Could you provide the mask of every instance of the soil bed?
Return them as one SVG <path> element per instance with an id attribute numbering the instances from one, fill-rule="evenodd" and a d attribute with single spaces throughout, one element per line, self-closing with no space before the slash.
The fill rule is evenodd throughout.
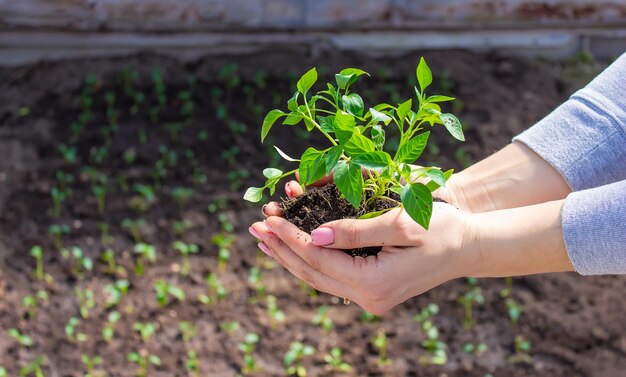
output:
<path id="1" fill-rule="evenodd" d="M 323 358 L 334 347 L 340 347 L 355 376 L 591 376 L 621 376 L 626 368 L 626 277 L 582 277 L 572 273 L 515 278 L 510 296 L 523 310 L 518 324 L 513 326 L 508 318 L 503 279 L 480 279 L 479 284 L 485 303 L 474 308 L 475 327 L 463 330 L 463 306 L 457 301 L 469 290 L 466 280 L 454 280 L 403 304 L 381 319 L 364 316 L 356 305 L 341 306 L 340 299 L 311 291 L 259 251 L 246 229 L 260 218 L 259 209 L 242 201 L 243 188 L 262 181 L 262 169 L 280 160 L 267 157 L 273 143 L 294 157 L 310 146 L 324 146 L 323 138 L 300 140 L 291 129 L 274 133 L 266 146 L 259 143 L 261 120 L 269 109 L 286 107 L 282 93 L 294 92 L 297 76 L 315 64 L 324 76 L 346 67 L 361 67 L 374 76 L 358 84 L 366 103 L 394 102 L 414 95 L 406 82 L 412 79 L 418 54 L 379 60 L 351 54 L 310 56 L 304 51 L 292 50 L 257 56 L 229 57 L 211 57 L 186 65 L 158 56 L 72 61 L 0 70 L 0 363 L 12 377 L 39 355 L 45 355 L 44 375 L 79 377 L 87 373 L 81 355 L 102 356 L 103 364 L 95 367 L 110 376 L 133 376 L 137 367 L 126 359 L 132 351 L 158 355 L 163 365 L 150 367 L 149 376 L 187 376 L 188 350 L 197 352 L 200 376 L 236 376 L 244 366 L 239 346 L 249 331 L 261 335 L 254 354 L 261 376 L 284 375 L 283 357 L 293 340 L 315 346 L 316 352 L 302 361 L 311 376 L 334 375 Z M 452 142 L 443 129 L 432 129 L 430 145 L 419 162 L 458 170 L 504 146 L 518 133 L 551 111 L 574 90 L 560 66 L 526 60 L 451 51 L 424 54 L 435 74 L 434 91 L 459 98 L 456 112 L 464 123 L 467 144 Z M 439 339 L 446 344 L 447 362 L 443 365 L 427 365 L 419 361 L 430 355 L 421 344 L 427 335 L 413 317 L 432 302 L 441 308 L 432 321 L 439 329 Z M 137 239 L 124 220 L 144 220 L 139 230 L 141 241 L 155 246 L 157 258 L 140 277 L 134 273 Z M 73 259 L 63 256 L 49 232 L 51 225 L 68 226 L 60 241 L 64 247 L 79 247 L 95 266 L 77 277 Z M 186 293 L 184 302 L 172 298 L 162 307 L 156 302 L 154 285 L 162 279 Z M 207 304 L 197 298 L 209 294 L 207 278 L 212 273 L 227 290 L 226 298 Z M 48 284 L 34 278 L 35 259 L 28 254 L 33 245 L 42 245 L 44 269 L 54 280 Z M 532 343 L 529 362 L 513 363 L 508 361 L 515 351 L 515 335 L 522 335 Z M 190 255 L 189 276 L 181 275 L 181 254 L 172 246 L 175 241 L 198 245 L 198 253 Z M 106 286 L 126 278 L 130 287 L 117 306 L 109 307 Z M 31 319 L 22 300 L 44 288 L 49 296 Z M 335 328 L 326 333 L 311 321 L 321 305 L 326 305 Z M 378 363 L 378 351 L 370 341 L 382 331 L 387 335 L 389 364 Z M 120 313 L 113 340 L 106 342 L 101 332 L 112 309 Z M 54 217 L 51 190 L 66 183 L 71 190 Z M 273 295 L 286 320 L 277 324 L 270 319 L 267 295 Z M 92 291 L 94 298 L 87 317 L 81 317 L 78 292 Z M 133 328 L 136 322 L 154 324 L 156 333 L 145 343 Z M 14 327 L 32 339 L 32 347 L 21 346 L 7 332 Z M 79 318 L 80 341 L 65 334 L 71 317 Z M 99 210 L 94 188 L 99 185 L 107 187 L 104 211 Z M 251 267 L 257 267 L 267 293 L 261 294 L 251 278 Z M 463 351 L 465 343 L 486 343 L 488 350 L 478 354 Z M 195 325 L 196 335 L 187 340 L 179 327 L 184 320 Z M 120 268 L 112 272 L 102 258 L 111 249 Z M 160 95 L 154 83 L 154 67 L 161 71 L 165 87 Z M 74 138 L 79 115 L 84 114 L 87 126 Z M 149 113 L 165 98 L 155 123 Z M 318 220 L 306 220 L 309 228 L 317 226 Z M 226 248 L 231 256 L 220 264 Z M 148 135 L 144 144 L 139 141 L 143 131 Z M 133 96 L 133 87 L 146 96 Z M 241 328 L 228 327 L 235 320 Z"/>

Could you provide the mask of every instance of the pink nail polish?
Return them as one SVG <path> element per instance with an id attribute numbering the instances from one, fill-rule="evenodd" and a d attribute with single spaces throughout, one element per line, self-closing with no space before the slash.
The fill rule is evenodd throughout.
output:
<path id="1" fill-rule="evenodd" d="M 323 227 L 315 229 L 311 233 L 312 243 L 318 246 L 323 246 L 332 244 L 334 241 L 334 231 L 330 228 Z"/>
<path id="2" fill-rule="evenodd" d="M 248 229 L 250 234 L 254 237 L 258 239 L 262 239 L 261 238 L 260 234 L 254 229 L 255 228 L 249 227 L 249 229 Z"/>
<path id="3" fill-rule="evenodd" d="M 258 245 L 259 249 L 264 252 L 267 256 L 272 257 L 273 257 L 272 253 L 268 246 L 262 242 L 261 241 Z"/>

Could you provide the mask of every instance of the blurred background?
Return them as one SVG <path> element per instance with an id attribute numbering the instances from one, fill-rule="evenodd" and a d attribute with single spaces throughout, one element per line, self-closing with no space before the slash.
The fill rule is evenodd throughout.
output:
<path id="1" fill-rule="evenodd" d="M 291 155 L 300 155 L 308 146 L 324 146 L 324 140 L 299 128 L 275 128 L 266 144 L 260 144 L 260 125 L 266 113 L 273 108 L 285 109 L 299 76 L 315 65 L 320 73 L 319 89 L 344 67 L 358 67 L 372 74 L 354 86 L 368 104 L 396 103 L 412 97 L 417 61 L 423 55 L 434 73 L 432 92 L 458 98 L 445 109 L 460 116 L 467 142 L 458 143 L 437 127 L 420 162 L 458 171 L 509 143 L 512 137 L 537 122 L 626 50 L 626 2 L 618 0 L 466 0 L 332 0 L 188 0 L 0 0 L 0 376 L 224 376 L 251 375 L 444 376 L 623 376 L 626 369 L 626 323 L 623 319 L 626 278 L 614 276 L 584 278 L 572 273 L 504 279 L 468 279 L 449 282 L 403 304 L 380 318 L 305 286 L 257 250 L 255 241 L 247 232 L 248 225 L 261 218 L 259 207 L 242 201 L 243 190 L 262 181 L 264 167 L 292 168 L 272 148 L 276 145 Z M 387 142 L 392 148 L 398 137 L 389 132 Z"/>

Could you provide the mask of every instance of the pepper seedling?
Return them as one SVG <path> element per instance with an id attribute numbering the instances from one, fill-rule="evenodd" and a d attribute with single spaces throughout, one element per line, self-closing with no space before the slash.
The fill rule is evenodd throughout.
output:
<path id="1" fill-rule="evenodd" d="M 284 312 L 280 310 L 278 306 L 276 297 L 272 295 L 268 295 L 266 299 L 267 306 L 267 310 L 270 320 L 270 326 L 273 330 L 277 328 L 279 324 L 284 323 L 286 318 Z"/>
<path id="2" fill-rule="evenodd" d="M 188 276 L 191 266 L 189 260 L 189 254 L 197 254 L 199 251 L 199 247 L 194 244 L 188 244 L 181 241 L 176 241 L 171 245 L 174 249 L 180 252 L 182 260 L 180 271 L 181 276 Z"/>
<path id="3" fill-rule="evenodd" d="M 371 344 L 378 350 L 378 355 L 377 362 L 379 366 L 383 366 L 391 364 L 391 360 L 388 357 L 387 351 L 388 343 L 388 339 L 386 334 L 383 329 L 379 329 L 376 335 L 372 340 Z"/>
<path id="4" fill-rule="evenodd" d="M 514 343 L 514 354 L 508 357 L 507 360 L 511 363 L 525 363 L 532 364 L 532 357 L 530 354 L 531 346 L 531 342 L 524 337 L 524 336 L 520 334 L 515 336 Z"/>
<path id="5" fill-rule="evenodd" d="M 241 328 L 240 323 L 236 321 L 233 321 L 229 322 L 224 322 L 220 324 L 220 328 L 230 335 Z"/>
<path id="6" fill-rule="evenodd" d="M 212 304 L 217 302 L 222 301 L 226 298 L 227 292 L 226 288 L 222 284 L 214 273 L 209 273 L 211 274 L 207 275 L 206 281 L 208 288 L 208 295 L 202 294 L 198 295 L 198 300 L 202 303 L 208 306 Z"/>
<path id="7" fill-rule="evenodd" d="M 127 295 L 129 289 L 130 283 L 124 279 L 120 279 L 116 280 L 114 284 L 108 284 L 104 286 L 104 291 L 106 296 L 105 303 L 105 308 L 110 308 L 119 305 L 123 297 Z"/>
<path id="8" fill-rule="evenodd" d="M 80 332 L 77 332 L 77 328 L 81 322 L 79 318 L 72 316 L 68 321 L 65 327 L 65 333 L 67 338 L 72 342 L 85 342 L 88 340 L 88 336 L 84 333 Z"/>
<path id="9" fill-rule="evenodd" d="M 142 242 L 141 232 L 141 228 L 145 227 L 145 220 L 139 219 L 134 220 L 127 218 L 123 219 L 121 224 L 122 228 L 127 229 L 131 234 L 135 243 L 138 244 Z"/>
<path id="10" fill-rule="evenodd" d="M 106 249 L 101 256 L 102 261 L 107 264 L 106 273 L 110 275 L 114 275 L 125 276 L 127 272 L 123 266 L 117 264 L 115 251 L 111 249 Z"/>
<path id="11" fill-rule="evenodd" d="M 33 346 L 34 343 L 32 339 L 27 335 L 22 333 L 18 330 L 16 328 L 12 328 L 8 330 L 8 335 L 15 339 L 21 346 L 25 347 L 29 347 Z"/>
<path id="12" fill-rule="evenodd" d="M 144 272 L 145 266 L 146 261 L 153 263 L 155 263 L 157 259 L 156 247 L 152 245 L 144 243 L 139 243 L 134 246 L 134 253 L 138 254 L 135 266 L 135 273 L 139 276 L 143 276 Z"/>
<path id="13" fill-rule="evenodd" d="M 83 377 L 101 377 L 105 375 L 103 371 L 96 370 L 97 366 L 103 363 L 102 357 L 98 356 L 92 356 L 85 354 L 81 355 L 81 360 L 87 369 L 87 373 Z"/>
<path id="14" fill-rule="evenodd" d="M 319 326 L 323 329 L 325 335 L 327 335 L 333 330 L 334 324 L 328 313 L 328 305 L 322 305 L 318 310 L 317 314 L 312 318 L 312 323 Z"/>
<path id="15" fill-rule="evenodd" d="M 324 356 L 324 360 L 333 372 L 349 372 L 353 370 L 352 366 L 346 362 L 342 360 L 343 352 L 340 347 L 333 347 L 329 353 Z"/>
<path id="16" fill-rule="evenodd" d="M 155 333 L 156 331 L 156 326 L 152 323 L 145 323 L 135 322 L 132 327 L 140 336 L 143 343 L 146 344 Z"/>
<path id="17" fill-rule="evenodd" d="M 257 369 L 256 363 L 253 354 L 260 339 L 259 335 L 252 333 L 247 333 L 243 342 L 239 344 L 239 348 L 244 354 L 244 365 L 241 371 L 244 374 L 250 374 L 254 373 Z"/>
<path id="18" fill-rule="evenodd" d="M 111 311 L 107 316 L 107 320 L 103 327 L 102 332 L 102 336 L 105 341 L 109 342 L 113 339 L 115 334 L 116 324 L 120 321 L 121 317 L 120 313 L 117 311 Z"/>
<path id="19" fill-rule="evenodd" d="M 315 349 L 311 346 L 305 344 L 301 342 L 291 342 L 289 350 L 285 354 L 283 359 L 283 363 L 285 367 L 285 371 L 287 375 L 296 375 L 299 377 L 305 377 L 307 373 L 306 369 L 302 363 L 304 357 L 314 355 Z"/>
<path id="20" fill-rule="evenodd" d="M 465 315 L 463 322 L 463 327 L 467 330 L 471 330 L 474 325 L 474 319 L 473 312 L 474 304 L 483 305 L 485 301 L 481 288 L 478 285 L 478 279 L 474 278 L 468 278 L 467 280 L 469 287 L 468 291 L 463 294 L 458 300 L 463 306 Z"/>
<path id="21" fill-rule="evenodd" d="M 43 258 L 43 250 L 41 246 L 36 245 L 32 247 L 30 251 L 30 255 L 36 260 L 35 276 L 39 281 L 43 281 L 45 277 L 44 275 Z"/>
<path id="22" fill-rule="evenodd" d="M 19 369 L 19 376 L 22 377 L 33 375 L 36 377 L 44 377 L 43 366 L 48 362 L 45 355 L 38 355 L 35 359 L 25 366 Z"/>
<path id="23" fill-rule="evenodd" d="M 185 362 L 185 366 L 187 370 L 190 377 L 199 377 L 200 373 L 199 372 L 199 363 L 198 359 L 197 354 L 196 352 L 192 350 L 188 350 L 187 353 L 187 358 Z"/>
<path id="24" fill-rule="evenodd" d="M 53 201 L 53 206 L 52 213 L 53 217 L 59 218 L 61 215 L 61 208 L 62 202 L 64 202 L 67 198 L 67 194 L 56 187 L 52 187 L 50 190 L 50 194 Z"/>
<path id="25" fill-rule="evenodd" d="M 162 279 L 160 279 L 154 284 L 155 296 L 156 300 L 161 307 L 164 307 L 168 305 L 170 301 L 169 296 L 173 297 L 179 301 L 184 301 L 186 296 L 182 288 L 177 287 Z"/>
<path id="26" fill-rule="evenodd" d="M 162 365 L 161 359 L 157 355 L 149 354 L 146 350 L 142 350 L 138 352 L 132 352 L 128 355 L 127 360 L 138 365 L 138 368 L 135 373 L 135 377 L 147 377 L 148 371 L 150 365 L 158 366 Z"/>
<path id="27" fill-rule="evenodd" d="M 299 171 L 301 184 L 309 185 L 333 171 L 333 181 L 346 200 L 356 208 L 364 207 L 363 215 L 371 217 L 381 214 L 388 210 L 372 211 L 377 200 L 384 199 L 402 206 L 412 219 L 428 230 L 433 200 L 431 192 L 444 185 L 453 171 L 442 172 L 438 167 L 417 167 L 410 165 L 418 159 L 426 146 L 431 131 L 424 130 L 426 125 L 442 124 L 454 138 L 463 141 L 464 137 L 460 121 L 452 114 L 442 112 L 439 103 L 455 100 L 454 98 L 441 95 L 426 95 L 425 91 L 432 82 L 432 72 L 422 57 L 416 69 L 416 76 L 419 87 L 415 86 L 416 97 L 395 105 L 382 103 L 367 109 L 360 95 L 350 90 L 351 85 L 368 72 L 354 68 L 347 68 L 335 75 L 336 86 L 328 82 L 326 90 L 309 95 L 311 89 L 319 77 L 315 68 L 308 71 L 297 81 L 297 91 L 287 103 L 288 113 L 278 109 L 271 110 L 264 119 L 260 138 L 263 142 L 276 121 L 282 119 L 284 125 L 303 124 L 308 132 L 317 130 L 330 142 L 330 147 L 319 150 L 311 147 L 305 150 L 299 159 L 292 158 L 277 148 L 282 157 L 291 162 L 300 162 L 297 169 L 286 172 L 270 167 L 263 171 L 266 181 L 265 186 L 248 188 L 243 199 L 254 202 L 260 201 L 266 188 L 273 195 L 277 183 L 284 178 Z M 385 150 L 385 130 L 391 123 L 397 127 L 400 136 L 398 146 L 391 151 Z M 419 178 L 429 180 L 426 184 L 415 181 Z M 400 197 L 400 202 L 391 197 L 393 192 Z M 366 176 L 361 172 L 364 168 L 367 172 Z"/>
<path id="28" fill-rule="evenodd" d="M 93 292 L 92 290 L 86 288 L 84 289 L 77 287 L 75 289 L 75 293 L 78 303 L 79 307 L 79 311 L 83 319 L 89 318 L 89 314 L 90 310 L 94 308 L 96 305 Z"/>
<path id="29" fill-rule="evenodd" d="M 259 300 L 265 296 L 266 292 L 266 288 L 262 280 L 261 271 L 257 266 L 253 266 L 255 267 L 250 268 L 248 282 L 253 288 L 256 293 L 255 297 L 250 297 L 249 301 L 255 305 Z"/>
<path id="30" fill-rule="evenodd" d="M 182 187 L 177 187 L 172 190 L 171 194 L 173 199 L 177 205 L 178 209 L 182 210 L 186 202 L 193 196 L 194 192 L 194 190 L 190 188 Z"/>
<path id="31" fill-rule="evenodd" d="M 197 334 L 197 330 L 196 326 L 193 325 L 193 323 L 186 321 L 181 321 L 179 324 L 179 329 L 181 332 L 181 336 L 184 342 L 187 343 L 191 341 Z"/>
<path id="32" fill-rule="evenodd" d="M 57 250 L 60 250 L 63 246 L 61 236 L 66 235 L 71 233 L 71 229 L 69 225 L 63 224 L 54 224 L 49 227 L 48 233 L 52 236 L 54 245 Z"/>
<path id="33" fill-rule="evenodd" d="M 76 278 L 80 280 L 84 279 L 86 272 L 92 271 L 93 267 L 93 262 L 90 258 L 85 256 L 83 250 L 76 246 L 71 247 L 71 254 L 74 258 L 74 262 L 72 268 L 72 272 Z"/>

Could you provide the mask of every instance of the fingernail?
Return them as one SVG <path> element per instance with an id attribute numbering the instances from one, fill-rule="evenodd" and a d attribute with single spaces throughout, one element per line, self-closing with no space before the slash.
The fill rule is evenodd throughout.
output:
<path id="1" fill-rule="evenodd" d="M 287 183 L 286 183 L 285 187 L 285 191 L 287 195 L 287 196 L 291 197 L 292 193 L 292 190 L 290 186 L 290 182 L 289 182 Z"/>
<path id="2" fill-rule="evenodd" d="M 311 233 L 312 243 L 318 246 L 323 246 L 331 244 L 334 242 L 334 231 L 330 228 L 323 227 L 315 229 Z"/>
<path id="3" fill-rule="evenodd" d="M 267 245 L 262 242 L 261 241 L 258 245 L 259 249 L 264 252 L 267 256 L 272 257 L 273 257 L 271 250 L 269 249 Z"/>
<path id="4" fill-rule="evenodd" d="M 266 211 L 267 205 L 268 204 L 264 204 L 262 207 L 261 211 L 263 215 L 267 215 Z"/>
<path id="5" fill-rule="evenodd" d="M 268 229 L 270 233 L 274 233 L 268 222 L 264 220 L 263 222 Z"/>
<path id="6" fill-rule="evenodd" d="M 255 228 L 249 227 L 249 233 L 253 236 L 258 239 L 262 239 L 261 238 L 260 234 L 254 229 Z"/>

